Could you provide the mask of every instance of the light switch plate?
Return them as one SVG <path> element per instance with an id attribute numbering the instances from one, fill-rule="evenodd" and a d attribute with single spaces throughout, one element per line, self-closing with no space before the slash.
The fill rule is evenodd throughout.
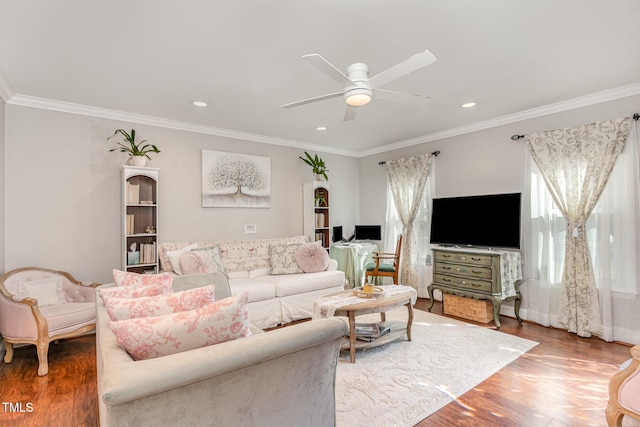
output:
<path id="1" fill-rule="evenodd" d="M 251 234 L 256 233 L 257 229 L 256 225 L 254 224 L 247 224 L 245 225 L 244 226 L 244 230 L 245 234 Z"/>

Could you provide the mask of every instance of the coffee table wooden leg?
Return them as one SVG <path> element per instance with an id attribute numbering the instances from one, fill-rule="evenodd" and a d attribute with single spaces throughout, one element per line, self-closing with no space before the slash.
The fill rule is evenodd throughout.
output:
<path id="1" fill-rule="evenodd" d="M 350 359 L 351 363 L 355 363 L 356 351 L 356 336 L 355 317 L 355 313 L 352 311 L 350 311 L 349 314 L 350 347 Z"/>
<path id="2" fill-rule="evenodd" d="M 413 319 L 413 308 L 411 302 L 407 304 L 408 311 L 407 330 L 407 335 L 408 341 L 411 341 L 411 330 Z"/>

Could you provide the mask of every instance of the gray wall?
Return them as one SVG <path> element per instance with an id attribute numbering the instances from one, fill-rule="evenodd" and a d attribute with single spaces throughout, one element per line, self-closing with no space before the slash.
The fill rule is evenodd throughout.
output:
<path id="1" fill-rule="evenodd" d="M 38 266 L 65 270 L 82 280 L 106 282 L 111 280 L 111 269 L 120 267 L 121 193 L 120 172 L 127 155 L 107 152 L 114 144 L 105 140 L 118 128 L 135 129 L 139 136 L 157 145 L 163 153 L 153 155 L 149 166 L 160 168 L 158 233 L 160 241 L 214 240 L 287 236 L 302 234 L 302 182 L 313 179 L 310 168 L 298 158 L 304 150 L 207 135 L 19 106 L 6 105 L 5 167 L 8 178 L 5 187 L 6 218 L 5 264 L 7 270 L 25 266 Z M 201 186 L 201 153 L 203 149 L 269 156 L 272 163 L 272 189 L 271 208 L 258 209 L 220 208 L 202 208 L 200 198 Z M 358 162 L 356 158 L 320 153 L 330 169 L 332 217 L 332 224 L 355 224 L 358 217 Z M 257 224 L 257 234 L 244 234 L 244 224 Z"/>

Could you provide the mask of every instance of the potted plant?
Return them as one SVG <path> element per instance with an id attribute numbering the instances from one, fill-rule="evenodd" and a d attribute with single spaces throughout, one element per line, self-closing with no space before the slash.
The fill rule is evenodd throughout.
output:
<path id="1" fill-rule="evenodd" d="M 318 207 L 327 207 L 328 205 L 325 197 L 323 194 L 319 194 L 315 196 L 315 206 Z"/>
<path id="2" fill-rule="evenodd" d="M 312 167 L 313 172 L 316 176 L 316 180 L 322 180 L 323 177 L 325 181 L 329 179 L 327 175 L 328 170 L 324 162 L 318 155 L 312 156 L 305 151 L 306 158 L 302 157 L 299 158 Z"/>
<path id="3" fill-rule="evenodd" d="M 107 138 L 107 141 L 119 134 L 123 137 L 126 144 L 122 142 L 117 142 L 117 147 L 108 151 L 112 152 L 117 150 L 129 154 L 130 158 L 129 164 L 136 166 L 145 166 L 147 159 L 151 159 L 148 153 L 160 153 L 160 150 L 154 144 L 144 144 L 147 140 L 143 140 L 138 142 L 135 141 L 135 129 L 132 129 L 130 133 L 122 129 L 117 129 L 111 137 Z"/>

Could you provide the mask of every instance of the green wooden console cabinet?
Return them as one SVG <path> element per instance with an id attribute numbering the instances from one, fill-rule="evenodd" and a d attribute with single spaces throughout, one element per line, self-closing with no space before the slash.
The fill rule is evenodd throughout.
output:
<path id="1" fill-rule="evenodd" d="M 501 269 L 504 262 L 515 262 L 503 259 L 503 251 L 477 250 L 461 250 L 453 248 L 433 248 L 434 262 L 433 271 L 433 282 L 427 287 L 431 303 L 429 307 L 430 312 L 435 302 L 433 292 L 436 288 L 442 292 L 460 296 L 491 301 L 494 309 L 494 320 L 496 328 L 500 329 L 500 309 L 503 301 L 515 300 L 514 306 L 516 319 L 521 323 L 519 312 L 522 296 L 518 289 L 522 281 L 517 279 L 513 284 L 514 291 L 509 295 L 505 295 L 503 288 Z"/>

